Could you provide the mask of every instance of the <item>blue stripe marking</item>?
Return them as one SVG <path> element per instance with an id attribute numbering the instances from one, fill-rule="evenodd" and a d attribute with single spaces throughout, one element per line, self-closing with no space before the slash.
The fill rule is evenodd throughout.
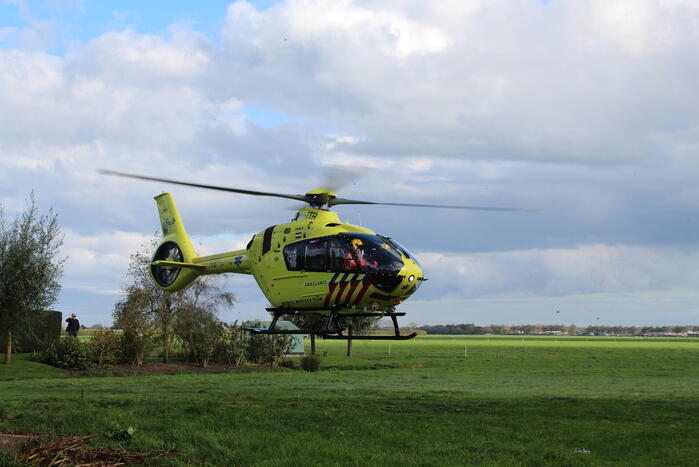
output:
<path id="1" fill-rule="evenodd" d="M 341 273 L 335 273 L 330 282 L 329 281 L 329 286 L 332 286 L 339 275 Z"/>
<path id="2" fill-rule="evenodd" d="M 340 285 L 341 287 L 344 283 L 347 277 L 351 273 L 345 273 L 340 281 Z"/>

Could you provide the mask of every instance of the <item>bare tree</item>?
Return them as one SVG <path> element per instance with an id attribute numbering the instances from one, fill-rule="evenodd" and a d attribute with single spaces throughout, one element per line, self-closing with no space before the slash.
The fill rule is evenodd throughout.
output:
<path id="1" fill-rule="evenodd" d="M 60 287 L 59 281 L 63 268 L 64 259 L 57 258 L 63 241 L 55 214 L 51 209 L 48 215 L 40 217 L 33 192 L 29 197 L 25 210 L 12 222 L 8 224 L 0 207 L 0 328 L 3 332 L 6 343 L 4 364 L 10 364 L 12 360 L 13 336 L 20 329 L 27 329 L 40 312 L 47 309 L 56 302 Z"/>
<path id="2" fill-rule="evenodd" d="M 131 317 L 137 311 L 151 324 L 158 328 L 158 338 L 162 345 L 163 361 L 167 363 L 170 357 L 174 332 L 174 325 L 178 315 L 187 310 L 197 309 L 215 313 L 220 306 L 233 306 L 236 297 L 231 293 L 224 291 L 220 284 L 221 280 L 213 276 L 204 276 L 200 277 L 184 290 L 172 293 L 166 292 L 161 289 L 153 282 L 149 272 L 151 260 L 151 253 L 160 241 L 157 235 L 150 242 L 144 243 L 137 252 L 131 255 L 131 260 L 127 274 L 128 285 L 124 288 L 127 293 L 126 300 L 129 306 L 124 303 L 117 304 L 114 316 L 117 323 L 122 326 L 128 326 L 124 313 L 128 312 Z"/>

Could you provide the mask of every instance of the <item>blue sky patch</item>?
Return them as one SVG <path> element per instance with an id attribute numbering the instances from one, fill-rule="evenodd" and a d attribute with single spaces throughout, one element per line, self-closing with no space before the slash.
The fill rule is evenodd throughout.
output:
<path id="1" fill-rule="evenodd" d="M 300 121 L 298 119 L 286 114 L 269 109 L 258 107 L 246 107 L 239 112 L 252 122 L 264 128 L 271 128 L 295 121 Z"/>
<path id="2" fill-rule="evenodd" d="M 124 0 L 117 2 L 107 2 L 93 1 L 59 3 L 42 1 L 28 1 L 26 9 L 5 0 L 0 0 L 0 48 L 14 48 L 28 45 L 33 48 L 40 48 L 50 53 L 61 56 L 65 54 L 70 45 L 76 42 L 88 42 L 110 31 L 131 30 L 140 33 L 161 35 L 166 34 L 169 27 L 174 24 L 181 23 L 188 24 L 192 29 L 205 35 L 212 40 L 217 40 L 219 32 L 224 23 L 227 9 L 233 2 L 229 0 L 212 0 L 200 3 L 183 0 L 172 0 L 167 2 L 151 1 Z M 48 35 L 41 45 L 22 43 L 26 40 L 19 35 L 17 30 L 39 27 L 44 26 Z M 250 1 L 259 10 L 265 10 L 278 3 L 278 0 Z M 2 33 L 4 28 L 13 28 L 14 31 Z"/>

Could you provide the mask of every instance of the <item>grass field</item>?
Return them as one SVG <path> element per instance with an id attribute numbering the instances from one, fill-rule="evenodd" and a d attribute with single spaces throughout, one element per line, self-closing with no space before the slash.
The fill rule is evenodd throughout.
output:
<path id="1" fill-rule="evenodd" d="M 38 378 L 41 366 L 20 358 L 10 372 L 0 364 L 0 428 L 56 434 L 103 434 L 98 440 L 103 445 L 120 445 L 108 435 L 131 425 L 137 434 L 123 446 L 135 450 L 174 448 L 184 452 L 180 459 L 161 461 L 159 465 L 621 465 L 694 465 L 699 453 L 699 341 L 608 338 L 539 338 L 468 336 L 422 336 L 408 342 L 354 342 L 354 358 L 344 358 L 344 342 L 319 341 L 318 351 L 325 355 L 320 373 L 284 369 L 206 374 L 154 375 L 119 377 L 68 377 L 60 370 L 45 368 L 45 378 Z M 575 449 L 589 449 L 589 454 L 574 453 Z"/>

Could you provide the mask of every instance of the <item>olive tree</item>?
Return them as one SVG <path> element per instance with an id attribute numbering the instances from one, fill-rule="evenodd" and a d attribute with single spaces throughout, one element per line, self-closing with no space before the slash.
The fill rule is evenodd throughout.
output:
<path id="1" fill-rule="evenodd" d="M 60 289 L 59 280 L 62 274 L 64 260 L 58 257 L 63 240 L 55 213 L 51 209 L 48 215 L 40 215 L 32 192 L 23 211 L 12 222 L 8 222 L 0 206 L 0 329 L 4 333 L 5 345 L 5 365 L 12 362 L 13 337 L 19 329 L 27 329 L 40 312 L 47 309 L 56 302 Z"/>

